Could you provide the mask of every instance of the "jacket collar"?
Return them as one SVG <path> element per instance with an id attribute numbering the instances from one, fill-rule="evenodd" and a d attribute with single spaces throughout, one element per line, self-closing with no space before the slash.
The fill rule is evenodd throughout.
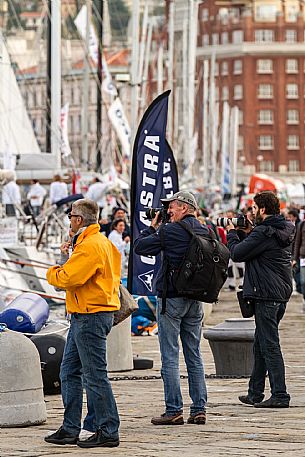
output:
<path id="1" fill-rule="evenodd" d="M 87 237 L 95 234 L 99 232 L 100 228 L 99 224 L 98 223 L 96 224 L 92 224 L 85 228 L 85 230 L 80 233 L 76 235 L 75 234 L 74 240 L 76 237 L 76 239 L 73 244 L 74 244 L 74 246 L 79 244 L 80 243 Z"/>

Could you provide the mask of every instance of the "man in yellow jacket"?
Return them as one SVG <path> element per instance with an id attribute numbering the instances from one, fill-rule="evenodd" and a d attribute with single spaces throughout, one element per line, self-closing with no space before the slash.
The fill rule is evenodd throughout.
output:
<path id="1" fill-rule="evenodd" d="M 107 375 L 106 352 L 106 338 L 112 327 L 113 321 L 113 312 L 121 308 L 118 295 L 120 279 L 121 260 L 119 252 L 113 244 L 99 232 L 100 228 L 97 222 L 99 209 L 94 201 L 87 199 L 82 199 L 73 203 L 71 212 L 69 216 L 72 230 L 75 234 L 73 241 L 74 250 L 71 256 L 63 266 L 55 266 L 48 269 L 47 276 L 48 282 L 52 285 L 66 290 L 66 301 L 67 311 L 71 316 L 71 323 L 63 358 L 60 375 L 62 396 L 65 410 L 63 424 L 55 433 L 44 438 L 49 443 L 62 445 L 67 444 L 76 444 L 82 448 L 101 447 L 115 447 L 119 445 L 119 417 L 110 382 Z M 94 408 L 96 432 L 89 438 L 80 442 L 79 435 L 81 424 L 83 393 L 83 384 L 86 390 L 88 404 Z"/>

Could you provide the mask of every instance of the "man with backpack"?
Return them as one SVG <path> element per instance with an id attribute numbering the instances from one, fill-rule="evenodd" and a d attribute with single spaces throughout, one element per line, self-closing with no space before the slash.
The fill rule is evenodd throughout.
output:
<path id="1" fill-rule="evenodd" d="M 204 372 L 204 368 L 200 350 L 200 345 L 203 313 L 202 302 L 179 293 L 176 288 L 174 282 L 175 270 L 178 270 L 190 245 L 191 236 L 183 225 L 192 230 L 197 234 L 209 237 L 209 230 L 196 219 L 195 214 L 197 204 L 193 195 L 188 192 L 178 192 L 170 198 L 161 200 L 163 204 L 168 205 L 167 211 L 170 223 L 160 226 L 159 217 L 159 211 L 151 223 L 151 226 L 143 231 L 134 243 L 135 252 L 140 255 L 149 256 L 155 256 L 163 252 L 162 267 L 158 273 L 156 285 L 158 296 L 157 312 L 158 332 L 162 364 L 161 373 L 164 385 L 165 403 L 165 412 L 161 416 L 152 418 L 151 422 L 155 425 L 184 425 L 183 410 L 183 403 L 180 385 L 179 356 L 179 335 L 188 372 L 189 392 L 192 402 L 187 423 L 192 424 L 205 424 L 206 420 L 205 406 L 207 401 L 207 393 Z"/>
<path id="2" fill-rule="evenodd" d="M 256 328 L 254 342 L 254 364 L 249 384 L 247 395 L 239 396 L 240 402 L 259 408 L 289 408 L 290 396 L 287 392 L 285 381 L 285 368 L 279 340 L 279 323 L 285 314 L 286 306 L 292 292 L 291 251 L 291 247 L 294 237 L 295 227 L 280 214 L 280 205 L 279 200 L 273 192 L 265 191 L 255 194 L 253 208 L 256 225 L 247 237 L 241 241 L 233 224 L 229 223 L 226 228 L 228 232 L 227 237 L 228 245 L 233 261 L 245 262 L 245 277 L 243 287 L 243 299 L 253 304 Z M 265 380 L 268 373 L 271 390 L 271 397 L 264 401 Z"/>

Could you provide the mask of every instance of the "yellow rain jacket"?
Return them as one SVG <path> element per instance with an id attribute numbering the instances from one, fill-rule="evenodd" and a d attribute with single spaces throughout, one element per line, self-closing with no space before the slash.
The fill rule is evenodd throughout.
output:
<path id="1" fill-rule="evenodd" d="M 62 266 L 54 266 L 48 269 L 47 274 L 47 280 L 52 285 L 66 290 L 66 304 L 68 313 L 93 313 L 103 311 L 117 311 L 120 307 L 120 303 L 118 294 L 120 281 L 121 267 L 121 255 L 115 246 L 103 235 L 99 231 L 100 227 L 99 224 L 92 224 L 85 229 L 78 237 L 72 254 L 68 261 Z"/>

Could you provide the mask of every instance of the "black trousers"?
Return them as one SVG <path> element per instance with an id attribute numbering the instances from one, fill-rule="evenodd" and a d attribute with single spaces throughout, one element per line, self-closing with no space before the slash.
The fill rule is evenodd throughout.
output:
<path id="1" fill-rule="evenodd" d="M 271 396 L 285 402 L 290 400 L 290 395 L 287 393 L 285 381 L 285 370 L 283 358 L 280 345 L 278 328 L 280 320 L 283 318 L 286 308 L 286 303 L 282 303 L 271 301 L 255 301 L 255 320 L 256 326 L 254 344 L 254 364 L 253 369 L 249 383 L 248 395 L 254 402 L 258 402 L 262 401 L 264 397 L 265 381 L 266 374 L 268 373 L 271 390 Z"/>

